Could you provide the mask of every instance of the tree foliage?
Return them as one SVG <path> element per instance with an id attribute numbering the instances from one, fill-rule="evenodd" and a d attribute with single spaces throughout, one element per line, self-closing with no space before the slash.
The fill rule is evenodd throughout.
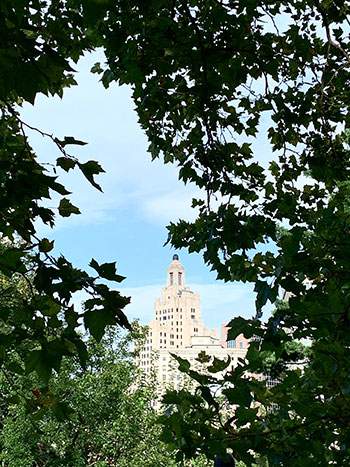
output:
<path id="1" fill-rule="evenodd" d="M 19 119 L 18 109 L 21 99 L 33 102 L 37 93 L 60 94 L 65 86 L 72 84 L 71 65 L 86 50 L 99 45 L 105 49 L 107 63 L 94 66 L 105 87 L 113 82 L 131 84 L 139 120 L 149 139 L 151 155 L 179 165 L 179 178 L 203 189 L 203 197 L 192 201 L 199 214 L 193 223 L 182 221 L 169 226 L 169 242 L 175 247 L 203 253 L 206 262 L 222 281 L 247 281 L 255 283 L 256 315 L 252 320 L 234 319 L 231 323 L 230 339 L 242 332 L 247 337 L 254 337 L 245 361 L 220 382 L 227 404 L 237 408 L 232 419 L 224 421 L 212 393 L 211 380 L 201 382 L 195 397 L 189 393 L 172 394 L 175 410 L 165 421 L 168 427 L 166 439 L 188 456 L 204 451 L 210 457 L 230 447 L 238 460 L 252 463 L 251 451 L 266 457 L 271 465 L 349 465 L 350 356 L 349 351 L 349 149 L 347 140 L 350 66 L 348 0 L 267 0 L 157 0 L 53 1 L 46 4 L 33 0 L 29 3 L 1 1 L 1 108 L 1 230 L 8 238 L 18 233 L 30 246 L 34 283 L 39 295 L 23 308 L 23 325 L 12 328 L 13 339 L 18 338 L 19 329 L 38 344 L 27 371 L 40 368 L 47 355 L 56 355 L 44 364 L 47 376 L 58 367 L 63 355 L 76 349 L 84 362 L 83 346 L 75 331 L 80 316 L 67 305 L 73 292 L 84 288 L 96 295 L 86 304 L 85 323 L 97 340 L 107 324 L 127 324 L 120 310 L 127 301 L 86 273 L 76 270 L 66 259 L 50 257 L 51 240 L 35 238 L 34 218 L 52 225 L 54 214 L 40 203 L 52 190 L 62 196 L 58 212 L 64 216 L 79 212 L 70 202 L 66 190 L 36 162 L 25 135 L 26 124 Z M 280 382 L 272 389 L 248 376 L 263 370 L 266 351 L 280 362 L 290 358 L 290 341 L 311 338 L 313 351 L 303 371 L 281 364 Z M 66 153 L 66 144 L 82 144 L 69 137 L 52 141 L 63 151 L 56 165 L 66 170 L 77 166 L 96 187 L 94 176 L 102 171 L 97 162 L 81 163 Z M 26 275 L 25 247 L 14 248 L 0 260 L 1 271 L 9 277 L 15 272 Z M 264 304 L 275 301 L 281 287 L 289 294 L 289 309 L 279 309 L 264 325 L 261 320 Z M 112 266 L 91 264 L 99 276 L 119 280 Z M 252 144 L 257 134 L 265 134 L 271 153 Z M 62 338 L 47 339 L 44 330 L 63 328 Z"/>
<path id="2" fill-rule="evenodd" d="M 37 390 L 38 378 L 32 375 L 18 377 L 20 390 L 30 394 L 36 409 L 32 416 L 28 418 L 28 407 L 24 404 L 2 407 L 0 414 L 1 431 L 0 440 L 0 457 L 2 465 L 20 467 L 37 465 L 58 466 L 84 466 L 88 465 L 103 466 L 150 466 L 158 465 L 171 466 L 175 465 L 173 457 L 164 444 L 158 440 L 160 428 L 156 421 L 157 415 L 151 407 L 151 402 L 154 397 L 155 385 L 150 381 L 146 381 L 144 377 L 132 362 L 129 350 L 130 336 L 120 338 L 110 329 L 104 338 L 98 343 L 91 338 L 87 344 L 90 361 L 87 369 L 83 372 L 78 362 L 65 358 L 59 375 L 53 379 L 51 391 L 44 393 Z M 15 394 L 12 388 L 8 388 L 9 395 Z M 51 409 L 56 405 L 56 410 Z"/>
<path id="3" fill-rule="evenodd" d="M 235 456 L 249 464 L 253 462 L 250 452 L 257 452 L 268 457 L 270 464 L 297 465 L 344 465 L 350 462 L 349 431 L 349 363 L 349 149 L 345 130 L 349 127 L 349 80 L 350 76 L 349 1 L 221 1 L 217 0 L 155 1 L 146 2 L 115 1 L 100 27 L 108 63 L 96 71 L 103 71 L 102 81 L 106 86 L 112 81 L 131 84 L 140 122 L 149 137 L 151 155 L 178 164 L 180 178 L 203 189 L 204 197 L 192 201 L 200 213 L 194 222 L 181 221 L 169 226 L 169 241 L 175 247 L 203 253 L 206 263 L 225 281 L 241 280 L 255 283 L 256 315 L 252 320 L 234 319 L 231 323 L 230 339 L 242 332 L 247 337 L 257 336 L 249 348 L 246 361 L 220 382 L 228 404 L 238 407 L 230 423 L 222 423 L 210 390 L 210 380 L 201 383 L 196 396 L 180 393 L 174 403 L 177 409 L 166 421 L 173 443 L 187 455 L 202 451 L 212 456 L 217 449 L 233 448 Z M 312 339 L 312 356 L 303 370 L 287 367 L 281 375 L 280 383 L 271 388 L 247 376 L 262 370 L 264 353 L 268 351 L 278 359 L 289 358 L 288 347 L 291 341 L 306 338 Z M 265 303 L 275 301 L 282 287 L 290 295 L 289 308 L 278 310 L 265 325 L 260 321 Z M 264 154 L 252 145 L 254 136 L 265 134 L 272 155 Z M 266 408 L 259 412 L 253 404 Z"/>
<path id="4" fill-rule="evenodd" d="M 104 171 L 97 161 L 81 162 L 67 151 L 67 146 L 87 144 L 69 135 L 61 139 L 35 128 L 20 118 L 20 107 L 23 102 L 35 103 L 35 98 L 39 94 L 62 96 L 65 88 L 75 84 L 72 65 L 87 51 L 91 50 L 95 43 L 88 36 L 79 4 L 73 1 L 58 1 L 46 2 L 34 0 L 28 2 L 2 0 L 0 4 L 0 185 L 1 192 L 0 211 L 0 233 L 2 241 L 11 241 L 13 245 L 0 251 L 0 269 L 2 285 L 18 279 L 26 284 L 26 295 L 18 296 L 15 304 L 8 300 L 9 287 L 1 288 L 1 308 L 0 312 L 1 336 L 0 349 L 2 369 L 8 374 L 36 373 L 41 377 L 43 385 L 47 385 L 53 370 L 58 371 L 63 357 L 78 355 L 82 365 L 86 365 L 87 353 L 85 344 L 76 329 L 83 324 L 97 340 L 101 339 L 107 325 L 117 324 L 124 327 L 130 327 L 122 310 L 129 300 L 107 286 L 105 280 L 120 282 L 124 278 L 116 273 L 115 263 L 98 264 L 94 259 L 89 263 L 94 272 L 89 274 L 74 267 L 64 256 L 53 256 L 54 240 L 39 237 L 35 231 L 39 221 L 53 227 L 57 215 L 67 217 L 81 212 L 69 200 L 70 194 L 58 180 L 57 173 L 61 170 L 69 171 L 75 167 L 80 169 L 88 181 L 97 189 L 101 189 L 94 177 Z M 27 129 L 35 130 L 51 140 L 61 153 L 56 162 L 56 167 L 40 164 L 28 141 Z M 75 308 L 71 300 L 77 291 L 84 291 L 91 296 L 85 303 L 83 312 Z M 28 346 L 26 355 L 17 354 L 17 362 L 11 360 L 12 351 L 24 343 Z M 47 208 L 47 201 L 54 195 L 58 200 L 57 208 Z"/>

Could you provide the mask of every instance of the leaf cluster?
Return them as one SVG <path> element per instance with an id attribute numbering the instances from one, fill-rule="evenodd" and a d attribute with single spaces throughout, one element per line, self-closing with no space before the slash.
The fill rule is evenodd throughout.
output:
<path id="1" fill-rule="evenodd" d="M 205 452 L 214 457 L 214 445 L 232 449 L 239 459 L 252 464 L 251 450 L 268 457 L 270 464 L 293 465 L 349 464 L 348 416 L 350 400 L 347 385 L 350 368 L 348 357 L 349 339 L 349 174 L 350 164 L 348 140 L 349 116 L 350 45 L 348 31 L 349 1 L 290 1 L 262 2 L 258 0 L 225 2 L 208 0 L 174 1 L 153 0 L 146 3 L 117 1 L 99 25 L 108 63 L 94 67 L 106 88 L 112 82 L 131 84 L 140 123 L 149 138 L 151 155 L 179 165 L 179 179 L 201 188 L 202 196 L 192 202 L 199 212 L 194 222 L 180 221 L 169 225 L 169 242 L 176 248 L 186 247 L 191 252 L 202 252 L 206 263 L 224 281 L 236 280 L 255 283 L 256 319 L 232 321 L 233 334 L 242 333 L 253 339 L 245 361 L 227 380 L 228 388 L 223 393 L 229 405 L 238 408 L 231 426 L 221 425 L 214 401 L 207 395 L 180 393 L 175 401 L 178 410 L 170 417 L 168 438 L 184 453 Z M 277 301 L 281 289 L 289 299 L 289 309 L 279 309 L 267 324 L 260 321 L 264 305 Z M 279 383 L 272 388 L 247 376 L 254 372 L 263 372 L 268 369 L 279 375 Z M 303 353 L 292 341 L 301 339 L 312 340 L 311 351 L 301 369 L 291 366 L 299 364 Z M 263 148 L 254 150 L 252 144 L 258 132 L 264 135 L 271 154 L 266 156 Z M 255 403 L 267 408 L 259 415 L 255 413 Z"/>

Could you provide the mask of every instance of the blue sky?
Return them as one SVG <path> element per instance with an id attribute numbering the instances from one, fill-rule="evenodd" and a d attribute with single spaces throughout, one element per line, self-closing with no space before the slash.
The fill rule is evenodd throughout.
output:
<path id="1" fill-rule="evenodd" d="M 175 251 L 168 246 L 162 247 L 167 237 L 166 224 L 179 218 L 192 219 L 196 216 L 190 207 L 192 197 L 199 193 L 193 185 L 185 186 L 179 181 L 176 166 L 165 165 L 159 160 L 152 162 L 147 150 L 147 139 L 139 127 L 128 87 L 113 85 L 106 91 L 98 81 L 99 77 L 88 72 L 92 65 L 104 59 L 98 53 L 85 57 L 79 64 L 76 78 L 79 84 L 66 91 L 63 99 L 39 96 L 34 106 L 25 105 L 21 114 L 24 121 L 59 138 L 69 135 L 89 143 L 85 147 L 68 146 L 69 151 L 83 162 L 90 159 L 99 161 L 106 172 L 97 178 L 105 193 L 100 193 L 87 182 L 79 171 L 59 173 L 61 182 L 72 192 L 70 200 L 81 209 L 82 215 L 65 218 L 58 218 L 54 230 L 38 225 L 39 234 L 55 240 L 55 254 L 62 253 L 77 266 L 86 269 L 91 258 L 95 258 L 98 262 L 117 261 L 118 272 L 126 277 L 120 288 L 126 294 L 132 296 L 132 303 L 125 309 L 129 318 L 139 318 L 144 325 L 153 317 L 153 300 L 161 294 L 161 287 L 166 283 L 166 270 Z M 185 268 L 186 282 L 193 290 L 201 295 L 202 316 L 206 326 L 215 327 L 235 316 L 251 316 L 254 312 L 254 295 L 250 284 L 226 284 L 216 281 L 216 276 L 208 270 L 200 255 L 179 251 L 180 259 Z M 60 155 L 51 141 L 34 132 L 30 132 L 30 141 L 41 162 L 51 163 Z M 255 143 L 268 161 L 269 149 L 261 139 Z M 53 207 L 58 203 L 53 198 L 49 205 Z"/>

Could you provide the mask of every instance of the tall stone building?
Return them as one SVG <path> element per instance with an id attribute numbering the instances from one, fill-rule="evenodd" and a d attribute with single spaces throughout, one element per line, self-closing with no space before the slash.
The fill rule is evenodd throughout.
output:
<path id="1" fill-rule="evenodd" d="M 167 270 L 167 285 L 162 288 L 162 297 L 156 299 L 154 305 L 154 316 L 149 325 L 149 329 L 146 341 L 137 359 L 137 363 L 145 373 L 156 372 L 158 381 L 167 384 L 171 384 L 175 387 L 179 387 L 182 383 L 182 376 L 177 370 L 177 364 L 170 354 L 175 354 L 191 362 L 193 367 L 198 366 L 197 356 L 203 351 L 209 356 L 214 356 L 221 359 L 225 359 L 230 355 L 233 367 L 237 365 L 237 359 L 244 356 L 247 348 L 226 348 L 219 340 L 219 333 L 217 329 L 211 330 L 203 324 L 200 306 L 200 296 L 192 291 L 185 284 L 185 271 L 176 253 Z"/>

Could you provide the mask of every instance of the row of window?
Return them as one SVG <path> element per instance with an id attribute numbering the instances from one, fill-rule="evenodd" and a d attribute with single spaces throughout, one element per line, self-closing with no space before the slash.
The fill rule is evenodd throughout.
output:
<path id="1" fill-rule="evenodd" d="M 157 318 L 156 316 L 156 320 L 162 321 L 161 317 Z M 175 322 L 177 327 L 179 325 L 179 321 L 178 321 Z M 167 320 L 167 317 L 165 316 L 163 316 L 163 320 Z M 171 321 L 171 326 L 174 326 L 174 321 Z M 182 326 L 182 321 L 180 321 L 180 326 Z M 172 319 L 171 318 L 169 315 L 168 320 Z"/>
<path id="2" fill-rule="evenodd" d="M 149 358 L 150 356 L 150 354 L 148 353 L 141 353 L 140 357 L 143 359 L 145 358 Z"/>
<path id="3" fill-rule="evenodd" d="M 175 348 L 175 344 L 174 341 L 170 341 L 170 346 L 174 346 Z M 159 347 L 161 349 L 165 349 L 168 347 L 164 346 L 164 348 L 161 344 Z M 181 348 L 183 344 L 181 343 L 183 342 L 180 342 L 180 346 Z M 179 348 L 179 346 L 177 343 L 176 348 Z"/>
<path id="4" fill-rule="evenodd" d="M 156 310 L 155 313 L 157 316 L 158 312 L 160 314 L 173 313 L 173 308 L 168 308 L 170 309 Z M 176 313 L 178 313 L 179 311 L 178 307 L 177 309 L 176 307 Z M 180 308 L 180 312 L 181 314 L 182 312 L 182 308 Z M 193 312 L 195 311 L 193 308 Z M 192 308 L 191 311 L 192 313 Z"/>
<path id="5" fill-rule="evenodd" d="M 147 367 L 150 363 L 150 361 L 148 360 L 146 361 L 142 361 L 140 362 L 142 366 L 146 366 L 147 364 Z"/>
<path id="6" fill-rule="evenodd" d="M 236 340 L 230 340 L 228 341 L 227 342 L 227 347 L 230 348 L 236 348 L 237 346 Z M 242 349 L 243 347 L 243 342 L 239 342 L 239 348 Z"/>

